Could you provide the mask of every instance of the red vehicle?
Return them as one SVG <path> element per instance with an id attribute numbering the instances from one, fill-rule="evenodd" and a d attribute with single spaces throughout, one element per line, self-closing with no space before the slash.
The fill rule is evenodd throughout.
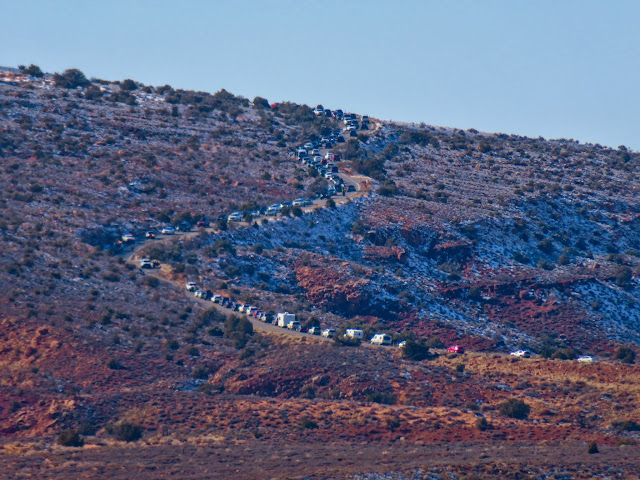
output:
<path id="1" fill-rule="evenodd" d="M 204 227 L 208 227 L 208 222 L 204 220 L 201 220 L 197 222 L 197 227 L 199 228 Z"/>
<path id="2" fill-rule="evenodd" d="M 461 346 L 457 345 L 453 345 L 448 347 L 448 352 L 457 353 L 461 354 L 464 353 L 464 348 Z"/>

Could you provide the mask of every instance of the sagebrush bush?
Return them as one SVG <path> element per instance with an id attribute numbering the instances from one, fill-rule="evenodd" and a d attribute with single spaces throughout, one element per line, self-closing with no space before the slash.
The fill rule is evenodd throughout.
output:
<path id="1" fill-rule="evenodd" d="M 530 412 L 530 406 L 521 400 L 515 399 L 511 399 L 504 402 L 499 405 L 500 413 L 505 416 L 516 419 L 526 419 Z"/>
<path id="2" fill-rule="evenodd" d="M 128 442 L 136 441 L 142 438 L 143 430 L 142 426 L 126 422 L 124 422 L 117 424 L 113 425 L 113 424 L 107 426 L 106 429 L 107 433 L 114 436 L 118 440 Z"/>
<path id="3" fill-rule="evenodd" d="M 57 443 L 60 445 L 70 447 L 81 447 L 84 445 L 84 441 L 79 434 L 77 430 L 68 430 L 61 433 L 57 438 Z"/>

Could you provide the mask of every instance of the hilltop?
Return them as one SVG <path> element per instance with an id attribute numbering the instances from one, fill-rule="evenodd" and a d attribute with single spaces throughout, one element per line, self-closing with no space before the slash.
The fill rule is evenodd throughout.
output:
<path id="1" fill-rule="evenodd" d="M 79 476 L 97 464 L 96 478 L 125 478 L 133 472 L 153 478 L 152 466 L 175 456 L 181 468 L 163 473 L 169 479 L 187 470 L 195 479 L 212 474 L 255 479 L 257 468 L 285 478 L 341 478 L 359 474 L 396 472 L 402 478 L 420 478 L 421 474 L 497 476 L 590 478 L 604 472 L 617 479 L 637 470 L 638 368 L 634 363 L 640 337 L 639 273 L 640 255 L 639 154 L 623 147 L 612 149 L 593 144 L 381 121 L 357 114 L 349 127 L 347 115 L 292 103 L 271 104 L 259 96 L 251 101 L 223 90 L 213 94 L 121 81 L 89 80 L 77 69 L 50 76 L 32 68 L 0 72 L 0 240 L 3 253 L 0 296 L 0 386 L 2 454 L 13 473 L 47 478 Z M 294 312 L 303 326 L 363 331 L 364 345 L 284 330 L 197 298 L 183 288 L 188 281 L 239 303 L 255 305 L 270 321 L 275 312 Z M 413 357 L 401 348 L 365 345 L 377 331 L 430 352 Z M 142 441 L 118 441 L 117 424 L 141 426 Z M 64 432 L 78 432 L 87 445 L 81 450 L 54 444 Z M 524 400 L 530 411 L 514 419 L 505 413 L 504 401 Z M 601 454 L 587 455 L 586 441 L 597 441 Z M 516 348 L 530 351 L 532 359 L 509 356 Z M 465 347 L 465 355 L 445 352 L 452 343 Z M 595 363 L 576 363 L 578 355 L 593 355 Z M 180 229 L 175 235 L 159 234 L 169 224 Z M 155 268 L 139 269 L 142 258 L 153 260 Z M 248 466 L 246 451 L 257 452 Z"/>

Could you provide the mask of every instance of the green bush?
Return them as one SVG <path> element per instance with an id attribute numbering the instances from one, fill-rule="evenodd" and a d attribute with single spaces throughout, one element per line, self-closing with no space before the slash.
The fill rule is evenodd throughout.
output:
<path id="1" fill-rule="evenodd" d="M 78 87 L 85 87 L 91 84 L 89 81 L 81 71 L 77 69 L 67 69 L 61 74 L 55 73 L 53 77 L 55 85 L 61 87 L 70 89 L 74 89 Z"/>
<path id="2" fill-rule="evenodd" d="M 617 431 L 640 431 L 640 424 L 632 420 L 624 420 L 626 421 L 615 422 L 612 424 L 612 428 Z"/>
<path id="3" fill-rule="evenodd" d="M 304 429 L 317 429 L 319 428 L 318 424 L 314 421 L 310 419 L 303 419 L 301 423 L 301 427 Z"/>
<path id="4" fill-rule="evenodd" d="M 440 338 L 436 337 L 432 337 L 426 341 L 425 345 L 430 348 L 445 348 L 445 344 L 444 343 Z"/>
<path id="5" fill-rule="evenodd" d="M 504 402 L 499 405 L 499 409 L 501 414 L 508 417 L 516 419 L 526 419 L 530 412 L 530 406 L 525 403 L 524 401 L 516 399 L 511 399 Z"/>
<path id="6" fill-rule="evenodd" d="M 490 425 L 484 416 L 476 420 L 475 426 L 477 430 L 481 431 L 485 431 L 489 429 Z"/>
<path id="7" fill-rule="evenodd" d="M 341 335 L 335 335 L 333 338 L 333 342 L 335 346 L 353 347 L 357 347 L 361 345 L 361 339 L 357 338 L 346 337 Z"/>
<path id="8" fill-rule="evenodd" d="M 224 337 L 234 340 L 237 348 L 243 348 L 249 339 L 253 334 L 253 324 L 246 318 L 231 314 L 226 318 L 224 329 Z"/>
<path id="9" fill-rule="evenodd" d="M 110 369 L 115 370 L 119 370 L 124 369 L 124 368 L 117 358 L 111 358 L 107 363 L 107 367 Z"/>
<path id="10" fill-rule="evenodd" d="M 68 430 L 61 433 L 57 438 L 57 444 L 68 447 L 81 447 L 84 445 L 84 441 L 77 431 L 78 430 Z"/>
<path id="11" fill-rule="evenodd" d="M 623 363 L 631 364 L 635 363 L 636 354 L 635 351 L 630 348 L 626 347 L 618 347 L 614 353 L 614 358 L 619 360 Z"/>
<path id="12" fill-rule="evenodd" d="M 40 68 L 39 66 L 32 64 L 31 65 L 23 70 L 23 73 L 37 78 L 41 78 L 45 75 L 44 74 Z"/>
<path id="13" fill-rule="evenodd" d="M 396 403 L 396 397 L 390 393 L 386 393 L 377 392 L 369 394 L 366 398 L 366 401 L 376 403 L 388 405 L 392 405 Z"/>
<path id="14" fill-rule="evenodd" d="M 431 356 L 429 348 L 425 343 L 421 341 L 417 341 L 410 339 L 405 341 L 406 342 L 402 348 L 402 354 L 403 358 L 413 361 L 419 361 L 427 359 Z"/>
<path id="15" fill-rule="evenodd" d="M 139 425 L 134 424 L 126 422 L 120 423 L 115 425 L 111 424 L 106 427 L 107 433 L 114 436 L 117 440 L 121 441 L 130 442 L 139 440 L 142 436 L 143 432 L 143 428 Z"/>

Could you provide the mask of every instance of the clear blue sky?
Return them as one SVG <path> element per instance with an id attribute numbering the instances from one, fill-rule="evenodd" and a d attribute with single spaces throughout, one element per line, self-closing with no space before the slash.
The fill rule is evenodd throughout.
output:
<path id="1" fill-rule="evenodd" d="M 237 0 L 185 1 L 0 0 L 0 65 L 39 64 L 43 70 L 53 72 L 77 66 L 89 76 L 113 80 L 130 78 L 147 83 L 214 92 L 222 88 L 249 98 L 259 95 L 274 101 L 287 100 L 372 115 L 380 118 L 552 138 L 572 138 L 615 147 L 622 144 L 640 151 L 640 1 L 634 0 L 449 0 L 392 1 L 360 0 Z"/>

